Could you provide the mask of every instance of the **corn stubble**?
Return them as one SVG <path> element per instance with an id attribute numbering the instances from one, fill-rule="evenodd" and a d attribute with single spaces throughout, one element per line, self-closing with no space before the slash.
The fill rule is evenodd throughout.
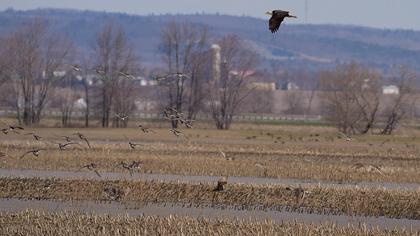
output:
<path id="1" fill-rule="evenodd" d="M 114 188 L 122 193 L 118 199 L 122 202 L 144 204 L 150 203 L 161 204 L 180 204 L 184 206 L 230 208 L 249 210 L 255 209 L 264 210 L 284 210 L 311 213 L 356 215 L 361 216 L 383 216 L 397 218 L 420 219 L 420 191 L 413 191 L 370 189 L 347 189 L 325 188 L 314 186 L 306 190 L 310 192 L 302 199 L 297 199 L 293 192 L 282 186 L 260 186 L 233 184 L 228 184 L 223 192 L 213 192 L 215 185 L 206 184 L 166 183 L 153 181 L 149 182 L 69 180 L 52 179 L 48 180 L 34 179 L 0 179 L 0 197 L 9 198 L 66 200 L 81 200 L 110 201 L 115 199 L 110 199 L 104 191 L 108 188 Z"/>
<path id="2" fill-rule="evenodd" d="M 341 227 L 332 224 L 316 225 L 294 223 L 280 224 L 276 224 L 270 221 L 260 222 L 254 222 L 246 220 L 231 220 L 225 219 L 213 220 L 174 216 L 164 217 L 137 217 L 121 216 L 89 215 L 69 212 L 59 213 L 48 213 L 33 211 L 26 211 L 18 213 L 4 213 L 0 214 L 0 235 L 43 235 L 47 236 L 64 235 L 299 235 L 353 235 L 415 235 L 417 232 L 410 230 L 380 230 L 375 228 L 371 229 L 364 225 Z"/>

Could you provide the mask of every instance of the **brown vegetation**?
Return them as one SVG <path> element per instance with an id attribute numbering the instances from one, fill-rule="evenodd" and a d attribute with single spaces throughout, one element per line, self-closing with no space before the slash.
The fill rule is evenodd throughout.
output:
<path id="1" fill-rule="evenodd" d="M 276 224 L 270 221 L 262 222 L 254 222 L 247 220 L 237 220 L 219 219 L 214 221 L 206 219 L 198 219 L 187 217 L 170 216 L 165 218 L 148 216 L 142 217 L 90 215 L 69 212 L 67 213 L 48 213 L 33 211 L 26 211 L 18 213 L 4 213 L 0 215 L 0 234 L 5 235 L 23 235 L 21 234 L 50 236 L 61 235 L 169 235 L 280 235 L 285 235 L 292 234 L 297 236 L 312 235 L 341 235 L 345 236 L 370 235 L 374 236 L 379 235 L 413 235 L 417 233 L 411 229 L 401 230 L 388 230 L 370 229 L 365 225 L 341 227 L 332 224 L 318 225 L 309 225 L 296 223 L 284 224 Z"/>

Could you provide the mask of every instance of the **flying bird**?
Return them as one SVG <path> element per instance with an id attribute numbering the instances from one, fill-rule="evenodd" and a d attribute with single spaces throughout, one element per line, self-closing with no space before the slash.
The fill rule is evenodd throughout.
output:
<path id="1" fill-rule="evenodd" d="M 130 148 L 134 150 L 137 146 L 142 146 L 142 144 L 136 143 L 131 142 L 124 134 L 125 139 L 129 142 L 128 143 Z"/>
<path id="2" fill-rule="evenodd" d="M 148 132 L 154 133 L 154 131 L 140 124 L 138 126 L 141 130 L 143 133 L 150 133 Z"/>
<path id="3" fill-rule="evenodd" d="M 75 142 L 61 143 L 57 143 L 53 142 L 58 145 L 59 149 L 63 151 L 64 150 L 66 150 L 66 147 L 70 145 L 75 145 L 75 144 L 79 145 L 79 143 Z"/>
<path id="4" fill-rule="evenodd" d="M 116 118 L 121 120 L 124 121 L 129 118 L 128 117 L 128 116 L 123 114 L 117 113 L 115 113 L 115 116 Z"/>
<path id="5" fill-rule="evenodd" d="M 87 144 L 90 149 L 91 147 L 90 142 L 88 140 L 82 133 L 79 132 L 72 134 L 75 135 L 79 137 L 79 139 L 84 140 Z"/>
<path id="6" fill-rule="evenodd" d="M 273 10 L 272 12 L 268 12 L 265 14 L 271 15 L 271 17 L 269 21 L 269 30 L 273 33 L 277 32 L 279 29 L 281 24 L 286 17 L 291 18 L 297 18 L 296 16 L 290 15 L 288 11 L 278 10 Z"/>
<path id="7" fill-rule="evenodd" d="M 121 162 L 113 168 L 121 167 L 129 171 L 131 177 L 133 175 L 134 169 L 139 169 L 141 164 L 141 162 L 138 162 L 134 161 L 130 164 L 123 162 Z"/>
<path id="8" fill-rule="evenodd" d="M 101 177 L 100 173 L 96 170 L 97 166 L 97 164 L 95 163 L 92 163 L 85 165 L 80 168 L 77 172 L 78 172 L 85 168 L 89 170 L 90 171 L 96 172 L 95 173 L 96 175 L 100 177 Z"/>
<path id="9" fill-rule="evenodd" d="M 33 132 L 29 132 L 31 133 L 26 133 L 23 135 L 31 135 L 35 140 L 39 141 L 43 138 L 42 137 L 38 135 Z"/>
<path id="10" fill-rule="evenodd" d="M 127 73 L 120 71 L 119 74 L 120 75 L 128 79 L 134 79 L 134 76 L 128 73 Z"/>
<path id="11" fill-rule="evenodd" d="M 172 132 L 175 136 L 180 137 L 178 136 L 182 135 L 184 134 L 180 131 L 174 128 L 173 128 L 169 130 L 171 131 L 169 132 Z"/>
<path id="12" fill-rule="evenodd" d="M 21 159 L 27 155 L 30 154 L 35 155 L 33 156 L 38 157 L 40 154 L 40 152 L 45 150 L 47 149 L 34 149 L 26 152 L 22 155 L 21 155 L 19 159 Z"/>

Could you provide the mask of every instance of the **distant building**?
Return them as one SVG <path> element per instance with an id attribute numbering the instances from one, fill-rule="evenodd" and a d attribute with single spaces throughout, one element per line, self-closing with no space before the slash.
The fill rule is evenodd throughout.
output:
<path id="1" fill-rule="evenodd" d="M 382 93 L 385 95 L 398 95 L 399 93 L 399 88 L 397 86 L 393 85 L 389 85 L 387 86 L 383 86 L 382 89 Z"/>
<path id="2" fill-rule="evenodd" d="M 259 90 L 263 90 L 272 91 L 276 90 L 276 86 L 274 82 L 251 82 L 253 83 L 249 83 L 248 87 L 250 88 L 254 88 Z"/>
<path id="3" fill-rule="evenodd" d="M 287 82 L 285 83 L 281 86 L 281 90 L 289 90 L 287 91 L 294 90 L 299 90 L 299 86 L 296 83 L 292 82 Z"/>

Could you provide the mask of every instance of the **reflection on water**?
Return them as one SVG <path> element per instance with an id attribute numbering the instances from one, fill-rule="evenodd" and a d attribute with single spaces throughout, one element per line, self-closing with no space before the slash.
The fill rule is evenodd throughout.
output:
<path id="1" fill-rule="evenodd" d="M 0 199 L 0 212 L 18 212 L 30 209 L 34 210 L 51 212 L 74 211 L 83 213 L 94 214 L 122 215 L 135 216 L 158 216 L 165 217 L 170 215 L 185 216 L 198 218 L 203 217 L 209 219 L 214 219 L 227 218 L 258 221 L 271 220 L 277 223 L 288 222 L 294 222 L 311 224 L 319 224 L 332 223 L 341 226 L 365 224 L 368 227 L 377 227 L 381 229 L 389 229 L 402 228 L 420 230 L 420 220 L 394 219 L 382 217 L 356 217 L 341 215 L 325 215 L 301 213 L 291 212 L 250 210 L 245 211 L 232 209 L 224 209 L 205 207 L 183 207 L 175 205 L 167 206 L 150 204 L 146 205 L 132 207 L 116 202 L 71 201 L 30 200 L 12 199 Z"/>
<path id="2" fill-rule="evenodd" d="M 0 169 L 0 177 L 6 177 L 39 178 L 51 178 L 74 179 L 113 180 L 125 180 L 148 181 L 154 180 L 165 181 L 173 181 L 197 183 L 213 183 L 218 181 L 220 177 L 216 176 L 189 176 L 165 174 L 146 174 L 134 173 L 132 177 L 127 173 L 119 173 L 111 172 L 101 173 L 102 177 L 98 177 L 95 173 L 89 172 L 54 171 L 30 170 L 6 169 Z M 412 183 L 392 183 L 370 182 L 348 183 L 340 183 L 324 181 L 293 179 L 276 179 L 249 177 L 229 177 L 229 183 L 240 184 L 278 185 L 299 185 L 303 187 L 310 185 L 319 184 L 325 187 L 345 188 L 346 187 L 379 188 L 390 189 L 413 190 L 420 191 L 420 184 Z"/>

